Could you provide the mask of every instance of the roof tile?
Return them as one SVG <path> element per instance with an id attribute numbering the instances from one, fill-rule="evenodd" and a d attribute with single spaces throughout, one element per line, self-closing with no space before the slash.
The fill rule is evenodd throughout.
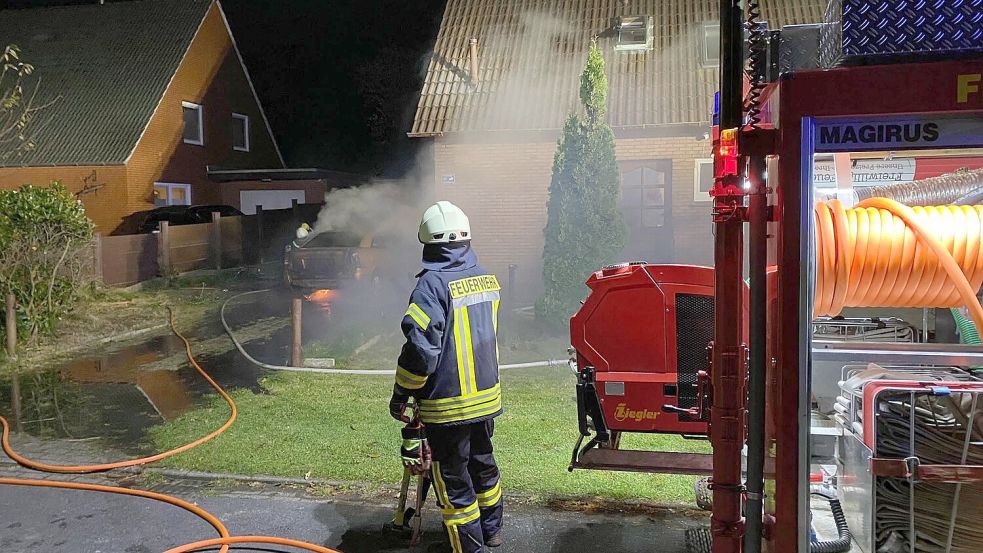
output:
<path id="1" fill-rule="evenodd" d="M 0 48 L 14 43 L 22 49 L 22 60 L 35 66 L 39 78 L 41 103 L 56 100 L 39 115 L 35 149 L 2 162 L 9 166 L 122 164 L 134 148 L 213 0 L 140 0 L 140 1 L 0 11 Z"/>

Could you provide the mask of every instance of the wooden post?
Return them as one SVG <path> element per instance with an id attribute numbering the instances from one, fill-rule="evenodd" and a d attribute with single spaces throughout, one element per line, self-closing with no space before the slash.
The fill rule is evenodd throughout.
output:
<path id="1" fill-rule="evenodd" d="M 12 359 L 16 359 L 17 332 L 16 307 L 16 298 L 12 292 L 7 294 L 6 301 L 6 315 L 5 319 L 6 339 L 6 347 L 7 355 Z"/>
<path id="2" fill-rule="evenodd" d="M 257 205 L 255 209 L 257 236 L 256 235 L 257 240 L 253 247 L 257 253 L 256 256 L 256 261 L 260 264 L 262 264 L 264 260 L 264 254 L 265 250 L 264 245 L 264 226 L 263 205 Z"/>
<path id="3" fill-rule="evenodd" d="M 221 213 L 216 211 L 212 212 L 211 235 L 210 239 L 212 251 L 212 257 L 216 270 L 222 269 L 222 258 L 223 250 L 221 226 Z"/>
<path id="4" fill-rule="evenodd" d="M 158 269 L 161 276 L 169 276 L 171 272 L 170 240 L 169 237 L 169 224 L 166 220 L 159 223 L 158 244 Z"/>
<path id="5" fill-rule="evenodd" d="M 100 233 L 96 233 L 94 239 L 93 245 L 94 255 L 94 265 L 93 270 L 94 277 L 98 283 L 102 284 L 104 275 L 103 272 L 103 235 Z"/>
<path id="6" fill-rule="evenodd" d="M 291 366 L 298 367 L 303 366 L 302 335 L 302 319 L 303 299 L 299 297 L 294 297 L 292 304 L 292 327 L 293 333 L 292 338 L 291 361 Z"/>
<path id="7" fill-rule="evenodd" d="M 298 200 L 295 198 L 291 200 L 291 205 L 292 213 L 294 221 L 294 227 L 299 226 L 299 207 Z"/>
<path id="8" fill-rule="evenodd" d="M 21 400 L 21 394 L 18 369 L 14 369 L 11 375 L 12 379 L 11 386 L 11 404 L 13 419 L 13 426 L 14 432 L 23 432 Z"/>

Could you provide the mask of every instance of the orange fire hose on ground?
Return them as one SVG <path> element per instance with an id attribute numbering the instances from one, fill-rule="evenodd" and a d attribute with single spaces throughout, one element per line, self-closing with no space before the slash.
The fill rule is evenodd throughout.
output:
<path id="1" fill-rule="evenodd" d="M 260 543 L 286 546 L 318 553 L 340 553 L 337 551 L 321 546 L 287 538 L 267 536 L 232 536 L 217 517 L 195 505 L 169 495 L 141 490 L 72 482 L 8 478 L 0 478 L 0 485 L 12 485 L 41 487 L 110 493 L 144 498 L 162 502 L 181 508 L 203 519 L 219 533 L 219 538 L 199 541 L 170 549 L 167 553 L 185 553 L 221 546 L 220 553 L 226 553 L 232 544 Z M 167 458 L 198 446 L 225 432 L 234 422 L 237 416 L 237 406 L 228 394 L 200 365 L 194 357 L 188 339 L 177 330 L 172 309 L 168 308 L 169 322 L 172 332 L 183 341 L 187 358 L 193 367 L 216 391 L 229 405 L 230 415 L 227 421 L 216 430 L 188 444 L 150 456 L 111 463 L 88 465 L 55 465 L 38 462 L 24 457 L 16 452 L 9 442 L 9 422 L 0 415 L 1 436 L 0 443 L 4 452 L 12 459 L 24 467 L 43 472 L 65 474 L 77 474 L 94 473 L 147 464 Z"/>
<path id="2" fill-rule="evenodd" d="M 814 315 L 837 315 L 846 307 L 967 307 L 977 328 L 983 330 L 983 308 L 975 295 L 983 283 L 983 206 L 909 207 L 887 198 L 871 198 L 848 210 L 837 200 L 815 206 L 817 263 L 815 305 Z"/>

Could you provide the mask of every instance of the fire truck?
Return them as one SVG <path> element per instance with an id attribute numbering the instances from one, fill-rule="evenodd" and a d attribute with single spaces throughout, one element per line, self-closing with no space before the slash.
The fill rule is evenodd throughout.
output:
<path id="1" fill-rule="evenodd" d="M 980 156 L 983 139 L 983 1 L 831 0 L 825 22 L 772 30 L 759 19 L 757 2 L 721 1 L 721 75 L 713 132 L 715 183 L 713 189 L 715 267 L 627 263 L 600 269 L 587 280 L 591 292 L 570 325 L 581 438 L 574 447 L 570 468 L 707 475 L 713 512 L 709 528 L 693 536 L 693 548 L 714 553 L 899 552 L 983 552 L 977 516 L 983 512 L 983 385 L 983 347 L 942 341 L 941 322 L 951 311 L 961 325 L 961 342 L 977 342 L 983 314 L 977 295 L 983 282 L 983 190 L 980 172 L 958 172 L 918 182 L 867 188 L 854 182 L 851 166 L 861 159 L 891 159 L 897 156 Z M 709 454 L 622 449 L 625 433 L 662 433 L 709 441 Z M 813 178 L 819 163 L 833 164 L 835 187 L 818 190 Z M 824 533 L 819 512 L 831 513 Z"/>

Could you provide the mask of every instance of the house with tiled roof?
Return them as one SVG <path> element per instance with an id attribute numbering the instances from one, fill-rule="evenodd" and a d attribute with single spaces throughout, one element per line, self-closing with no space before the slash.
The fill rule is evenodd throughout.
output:
<path id="1" fill-rule="evenodd" d="M 220 4 L 215 0 L 138 0 L 134 1 L 0 11 L 0 48 L 13 43 L 21 49 L 21 60 L 36 66 L 29 87 L 38 86 L 38 105 L 45 105 L 32 128 L 34 148 L 0 159 L 0 187 L 10 189 L 27 183 L 43 185 L 58 180 L 76 194 L 101 232 L 112 233 L 129 214 L 162 205 L 232 203 L 221 184 L 208 179 L 208 166 L 232 169 L 279 169 L 285 166 Z"/>
<path id="2" fill-rule="evenodd" d="M 531 301 L 539 292 L 548 189 L 556 142 L 567 113 L 579 109 L 579 80 L 590 41 L 596 37 L 605 57 L 609 87 L 608 121 L 614 130 L 622 180 L 622 207 L 631 235 L 622 259 L 661 262 L 712 264 L 712 245 L 709 188 L 711 182 L 708 133 L 719 70 L 719 1 L 707 0 L 448 0 L 409 136 L 433 142 L 433 196 L 458 203 L 469 214 L 482 263 L 503 278 L 515 274 L 518 298 Z M 825 0 L 774 0 L 762 3 L 765 18 L 773 27 L 822 21 Z"/>

